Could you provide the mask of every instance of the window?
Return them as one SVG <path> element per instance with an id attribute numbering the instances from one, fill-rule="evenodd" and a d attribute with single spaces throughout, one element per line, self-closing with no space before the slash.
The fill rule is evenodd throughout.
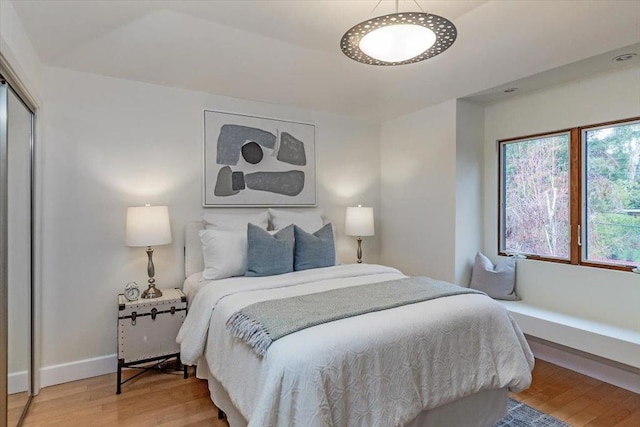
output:
<path id="1" fill-rule="evenodd" d="M 586 239 L 584 241 L 584 259 L 590 262 L 616 264 L 620 262 L 640 266 L 640 121 L 629 123 L 582 129 L 584 176 L 583 174 L 585 207 L 583 221 Z"/>
<path id="2" fill-rule="evenodd" d="M 503 210 L 504 229 L 502 247 L 506 252 L 534 254 L 565 259 L 569 259 L 569 133 L 559 134 L 513 141 L 502 144 L 503 172 Z"/>
<path id="3" fill-rule="evenodd" d="M 628 270 L 640 265 L 640 117 L 617 122 L 585 126 L 552 133 L 542 134 L 499 141 L 499 250 L 501 254 L 520 253 L 529 257 L 551 261 Z"/>

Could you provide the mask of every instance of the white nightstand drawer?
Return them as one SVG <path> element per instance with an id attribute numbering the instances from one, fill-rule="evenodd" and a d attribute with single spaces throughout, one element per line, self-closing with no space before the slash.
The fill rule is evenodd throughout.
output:
<path id="1" fill-rule="evenodd" d="M 178 332 L 186 316 L 187 310 L 186 296 L 178 289 L 162 289 L 163 296 L 155 299 L 141 299 L 131 302 L 127 301 L 120 295 L 119 300 L 118 335 L 118 358 L 127 363 L 180 353 L 179 345 L 175 341 Z"/>

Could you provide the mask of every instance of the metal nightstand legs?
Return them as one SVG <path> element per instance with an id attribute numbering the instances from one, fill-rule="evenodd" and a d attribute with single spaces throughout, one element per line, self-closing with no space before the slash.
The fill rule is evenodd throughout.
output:
<path id="1" fill-rule="evenodd" d="M 117 387 L 116 394 L 121 394 L 121 386 L 146 372 L 154 370 L 156 371 L 165 372 L 171 370 L 173 371 L 182 370 L 184 379 L 188 379 L 188 366 L 181 363 L 180 358 L 180 353 L 174 354 L 126 363 L 123 359 L 118 359 L 117 378 Z M 140 369 L 141 371 L 122 382 L 122 369 L 124 368 Z M 176 358 L 177 369 L 163 368 L 160 365 L 173 358 Z M 135 366 L 146 363 L 153 362 L 156 361 L 157 363 L 151 366 Z"/>

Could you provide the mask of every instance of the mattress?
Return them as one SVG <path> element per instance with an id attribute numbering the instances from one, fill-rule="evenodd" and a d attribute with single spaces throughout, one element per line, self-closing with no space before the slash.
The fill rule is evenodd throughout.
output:
<path id="1" fill-rule="evenodd" d="M 530 386 L 533 357 L 521 331 L 502 306 L 484 295 L 458 295 L 334 321 L 299 331 L 274 342 L 264 358 L 260 358 L 243 342 L 231 336 L 226 329 L 226 321 L 233 313 L 250 304 L 261 301 L 403 278 L 399 271 L 389 267 L 362 264 L 337 266 L 261 278 L 231 278 L 202 284 L 192 298 L 189 314 L 178 336 L 184 364 L 195 364 L 203 356 L 210 374 L 228 395 L 233 407 L 250 426 L 376 426 L 407 425 L 420 414 L 484 391 L 509 389 L 517 392 Z"/>
<path id="2" fill-rule="evenodd" d="M 482 427 L 493 426 L 506 415 L 508 398 L 509 394 L 507 388 L 481 391 L 433 409 L 421 411 L 413 420 L 402 427 Z M 207 380 L 211 397 L 216 406 L 224 411 L 230 427 L 245 427 L 249 424 L 234 405 L 225 389 L 209 371 L 207 362 L 203 359 L 197 366 L 196 374 L 198 378 Z"/>

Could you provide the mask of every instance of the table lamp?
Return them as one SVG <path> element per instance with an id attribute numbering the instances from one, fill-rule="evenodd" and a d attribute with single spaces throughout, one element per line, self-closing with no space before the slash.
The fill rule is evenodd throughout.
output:
<path id="1" fill-rule="evenodd" d="M 358 207 L 348 207 L 346 212 L 345 229 L 345 234 L 349 236 L 357 236 L 358 247 L 357 252 L 357 263 L 362 263 L 362 249 L 361 247 L 362 237 L 375 235 L 374 224 L 373 207 L 363 207 L 359 204 Z"/>
<path id="2" fill-rule="evenodd" d="M 162 296 L 162 292 L 155 287 L 155 270 L 152 258 L 153 252 L 152 246 L 156 246 L 168 244 L 172 242 L 168 209 L 168 206 L 156 206 L 146 205 L 144 206 L 127 208 L 126 227 L 126 246 L 133 247 L 147 247 L 146 251 L 148 256 L 147 272 L 149 277 L 148 282 L 148 288 L 141 294 L 142 298 L 156 298 Z"/>

